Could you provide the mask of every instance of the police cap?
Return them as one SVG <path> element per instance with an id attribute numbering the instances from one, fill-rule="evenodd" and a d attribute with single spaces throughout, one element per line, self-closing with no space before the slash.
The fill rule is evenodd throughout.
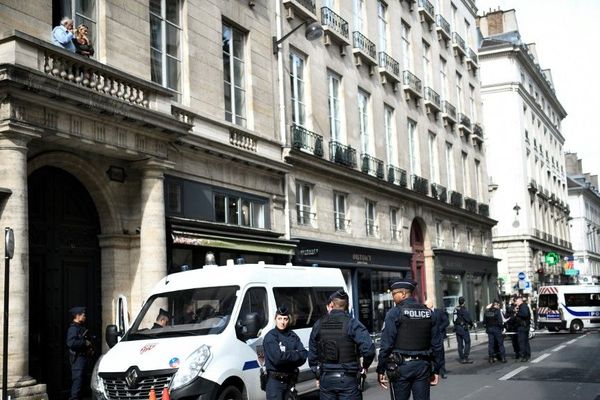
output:
<path id="1" fill-rule="evenodd" d="M 409 279 L 399 279 L 390 284 L 390 288 L 391 290 L 400 289 L 407 289 L 411 291 L 414 291 L 417 285 L 417 282 L 413 280 Z"/>
<path id="2" fill-rule="evenodd" d="M 276 315 L 284 316 L 288 316 L 290 315 L 289 310 L 286 305 L 283 304 L 279 306 L 276 311 Z"/>
<path id="3" fill-rule="evenodd" d="M 348 294 L 343 290 L 341 289 L 336 291 L 329 296 L 329 302 L 333 301 L 335 299 L 348 300 L 349 298 Z"/>
<path id="4" fill-rule="evenodd" d="M 69 313 L 73 316 L 75 316 L 81 314 L 85 314 L 86 312 L 86 307 L 80 306 L 76 306 L 69 309 Z"/>
<path id="5" fill-rule="evenodd" d="M 465 302 L 465 301 L 464 297 L 460 296 L 462 297 L 459 297 L 458 301 L 460 305 L 464 304 Z"/>
<path id="6" fill-rule="evenodd" d="M 164 316 L 165 316 L 170 319 L 172 317 L 170 313 L 166 310 L 162 308 L 160 308 L 159 313 L 159 317 Z"/>

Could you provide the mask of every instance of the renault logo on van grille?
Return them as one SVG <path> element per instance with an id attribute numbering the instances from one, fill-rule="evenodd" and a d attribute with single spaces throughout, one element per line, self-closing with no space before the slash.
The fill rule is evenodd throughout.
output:
<path id="1" fill-rule="evenodd" d="M 139 371 L 136 367 L 132 367 L 127 373 L 125 379 L 127 386 L 131 389 L 136 388 L 138 383 L 139 375 Z"/>

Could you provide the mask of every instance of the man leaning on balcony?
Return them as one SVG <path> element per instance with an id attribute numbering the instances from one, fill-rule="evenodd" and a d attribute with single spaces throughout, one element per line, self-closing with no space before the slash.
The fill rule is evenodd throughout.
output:
<path id="1" fill-rule="evenodd" d="M 54 28 L 52 32 L 52 43 L 69 51 L 75 53 L 76 49 L 73 40 L 73 20 L 67 17 L 63 17 L 59 25 Z"/>

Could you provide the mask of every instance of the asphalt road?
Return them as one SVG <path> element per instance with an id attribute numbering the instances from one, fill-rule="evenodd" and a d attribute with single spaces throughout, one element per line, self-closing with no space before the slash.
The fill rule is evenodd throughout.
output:
<path id="1" fill-rule="evenodd" d="M 501 363 L 488 364 L 487 344 L 475 346 L 470 353 L 474 364 L 459 364 L 456 350 L 446 351 L 446 359 L 448 378 L 441 381 L 439 385 L 431 389 L 431 400 L 511 400 L 600 400 L 600 330 L 595 330 L 579 334 L 539 332 L 531 341 L 532 355 L 531 361 L 524 363 L 514 359 L 510 340 L 506 340 L 505 344 L 509 361 L 505 364 Z M 390 400 L 390 392 L 377 386 L 375 373 L 370 373 L 367 380 L 368 388 L 363 394 L 364 400 Z M 318 400 L 318 394 L 314 392 L 299 397 L 303 400 Z"/>

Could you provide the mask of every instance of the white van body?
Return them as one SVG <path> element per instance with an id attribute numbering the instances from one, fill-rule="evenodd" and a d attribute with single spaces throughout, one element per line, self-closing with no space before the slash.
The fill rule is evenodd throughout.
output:
<path id="1" fill-rule="evenodd" d="M 92 375 L 93 398 L 106 400 L 138 398 L 147 400 L 151 387 L 154 387 L 157 400 L 162 400 L 161 392 L 165 386 L 170 390 L 170 399 L 265 399 L 265 393 L 260 388 L 259 379 L 261 343 L 266 333 L 274 328 L 275 308 L 283 301 L 290 310 L 294 330 L 307 348 L 312 324 L 324 314 L 328 296 L 335 290 L 347 290 L 341 270 L 332 268 L 303 267 L 268 265 L 260 263 L 230 266 L 207 266 L 203 268 L 169 275 L 157 284 L 122 339 L 98 361 Z M 178 316 L 177 302 L 185 298 L 190 310 L 199 305 L 194 322 L 184 322 L 185 316 Z M 243 325 L 248 314 L 251 321 L 260 321 L 260 329 L 254 338 L 242 336 L 251 329 Z M 161 309 L 171 315 L 170 323 L 165 327 L 151 326 Z M 310 376 L 307 363 L 300 369 L 302 378 Z M 201 320 L 200 313 L 207 308 L 212 308 L 212 314 Z M 264 315 L 260 316 L 262 309 L 266 310 Z"/>
<path id="2" fill-rule="evenodd" d="M 538 328 L 546 328 L 550 331 L 558 331 L 562 329 L 568 329 L 574 333 L 579 332 L 585 328 L 591 328 L 600 327 L 600 286 L 596 285 L 592 286 L 588 285 L 558 285 L 554 286 L 544 286 L 539 288 L 538 295 Z"/>

